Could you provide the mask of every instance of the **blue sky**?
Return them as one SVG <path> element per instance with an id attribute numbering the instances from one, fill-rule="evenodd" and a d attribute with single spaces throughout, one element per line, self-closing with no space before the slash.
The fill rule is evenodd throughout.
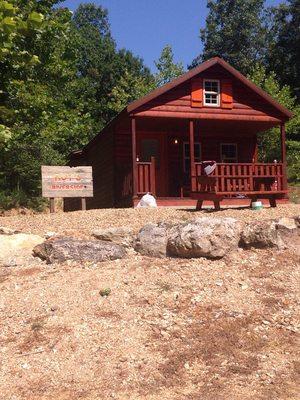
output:
<path id="1" fill-rule="evenodd" d="M 157 60 L 163 47 L 167 44 L 171 45 L 173 49 L 176 61 L 183 61 L 185 68 L 201 50 L 201 42 L 199 38 L 199 29 L 205 25 L 205 20 L 207 13 L 206 4 L 206 0 L 96 0 L 92 1 L 76 0 L 66 0 L 61 4 L 73 10 L 81 3 L 88 2 L 93 2 L 102 6 L 108 9 L 111 28 L 113 36 L 116 41 L 119 48 L 125 47 L 137 55 L 144 59 L 146 65 L 154 71 L 154 60 Z M 281 2 L 280 0 L 269 0 L 265 3 L 269 5 L 275 5 Z"/>

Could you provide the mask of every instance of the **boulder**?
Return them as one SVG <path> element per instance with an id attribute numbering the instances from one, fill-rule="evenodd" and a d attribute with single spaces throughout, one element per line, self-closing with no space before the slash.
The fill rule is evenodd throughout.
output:
<path id="1" fill-rule="evenodd" d="M 17 234 L 10 233 L 8 234 L 0 234 L 0 258 L 1 262 L 7 263 L 9 259 L 14 259 L 14 258 L 30 256 L 34 247 L 44 241 L 44 238 L 37 235 L 19 233 Z"/>
<path id="2" fill-rule="evenodd" d="M 295 216 L 297 217 L 294 217 L 295 225 L 296 223 L 297 228 L 300 228 L 300 216 Z"/>
<path id="3" fill-rule="evenodd" d="M 226 255 L 226 253 L 238 247 L 242 226 L 240 222 L 232 218 L 220 218 L 216 219 L 204 217 L 183 224 L 179 224 L 170 229 L 168 236 L 167 250 L 167 254 L 173 256 L 187 258 L 196 258 L 200 257 L 213 258 L 220 258 Z"/>
<path id="4" fill-rule="evenodd" d="M 297 227 L 296 222 L 294 218 L 290 218 L 284 217 L 282 218 L 280 218 L 276 223 L 277 229 L 279 229 L 281 231 L 286 231 L 291 233 L 292 231 L 296 231 L 297 229 Z"/>
<path id="5" fill-rule="evenodd" d="M 108 260 L 114 260 L 123 258 L 126 254 L 125 250 L 121 245 L 103 241 L 91 241 L 78 239 L 70 237 L 57 237 L 45 241 L 41 244 L 35 247 L 33 250 L 34 255 L 50 263 L 58 262 L 59 263 L 69 260 L 79 261 L 83 262 L 87 261 L 94 262 L 102 262 Z"/>
<path id="6" fill-rule="evenodd" d="M 116 243 L 125 247 L 130 247 L 133 245 L 134 239 L 134 233 L 131 228 L 121 227 L 117 228 L 110 228 L 100 229 L 94 230 L 91 235 L 98 239 L 104 241 Z"/>
<path id="7" fill-rule="evenodd" d="M 168 225 L 163 223 L 158 224 L 148 224 L 143 227 L 138 233 L 135 245 L 135 250 L 141 254 L 149 256 L 163 258 L 161 257 L 166 257 L 166 253 L 168 237 Z"/>
<path id="8" fill-rule="evenodd" d="M 241 247 L 252 248 L 250 247 L 259 248 L 265 248 L 272 247 L 283 248 L 285 247 L 276 223 L 275 221 L 254 221 L 254 222 L 247 224 L 243 230 L 241 235 L 241 239 L 240 243 Z"/>

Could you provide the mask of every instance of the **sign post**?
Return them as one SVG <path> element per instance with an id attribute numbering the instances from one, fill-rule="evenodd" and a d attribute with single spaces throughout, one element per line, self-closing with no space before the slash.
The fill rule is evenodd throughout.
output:
<path id="1" fill-rule="evenodd" d="M 57 166 L 42 166 L 42 196 L 45 197 L 50 198 L 50 212 L 52 213 L 55 211 L 54 206 L 54 199 L 59 197 L 63 198 L 67 197 L 72 198 L 81 198 L 81 206 L 82 210 L 86 210 L 86 197 L 93 197 L 93 188 L 92 167 L 81 166 L 79 167 Z"/>

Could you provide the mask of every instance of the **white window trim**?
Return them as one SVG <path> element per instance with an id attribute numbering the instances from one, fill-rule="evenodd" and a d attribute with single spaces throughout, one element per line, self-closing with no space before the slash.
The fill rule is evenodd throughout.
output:
<path id="1" fill-rule="evenodd" d="M 203 102 L 204 106 L 211 107 L 220 107 L 220 80 L 214 79 L 204 79 L 203 82 Z M 216 94 L 216 92 L 212 91 L 206 91 L 205 88 L 205 83 L 208 82 L 217 82 L 218 86 L 217 100 L 217 104 L 207 103 L 206 102 L 206 98 L 205 94 Z"/>
<path id="2" fill-rule="evenodd" d="M 184 141 L 183 144 L 182 153 L 183 151 L 183 168 L 184 172 L 189 172 L 189 170 L 187 171 L 185 167 L 185 162 L 187 159 L 190 160 L 190 157 L 186 157 L 185 150 L 185 145 L 190 145 L 188 141 Z M 202 147 L 201 142 L 194 142 L 194 145 L 199 145 L 200 149 L 200 162 L 202 159 Z M 198 162 L 197 160 L 196 162 Z"/>
<path id="3" fill-rule="evenodd" d="M 236 156 L 236 157 L 231 159 L 233 163 L 237 163 L 238 161 L 238 147 L 237 143 L 229 143 L 223 142 L 225 143 L 220 143 L 220 157 L 222 164 L 224 161 L 223 162 L 222 146 L 225 145 L 231 145 L 235 147 L 236 151 L 235 150 Z"/>

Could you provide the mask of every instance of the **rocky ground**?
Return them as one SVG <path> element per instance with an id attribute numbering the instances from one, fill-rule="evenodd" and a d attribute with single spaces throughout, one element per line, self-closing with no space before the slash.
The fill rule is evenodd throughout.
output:
<path id="1" fill-rule="evenodd" d="M 111 399 L 149 400 L 168 399 L 223 400 L 230 399 L 285 400 L 300 399 L 299 375 L 300 371 L 299 348 L 299 255 L 294 247 L 256 249 L 237 248 L 219 259 L 195 258 L 154 258 L 140 255 L 130 248 L 124 258 L 96 263 L 91 261 L 70 261 L 48 264 L 38 258 L 32 258 L 30 245 L 14 258 L 7 254 L 0 267 L 0 399 L 24 400 Z M 172 223 L 201 216 L 218 217 L 233 217 L 242 222 L 249 222 L 300 215 L 300 205 L 284 205 L 275 209 L 253 210 L 228 210 L 211 213 L 169 209 L 149 210 L 102 210 L 64 214 L 0 217 L 0 226 L 42 236 L 48 232 L 91 239 L 91 231 L 102 228 L 123 226 L 138 231 L 145 223 L 163 221 Z M 34 236 L 32 246 L 45 239 Z"/>

